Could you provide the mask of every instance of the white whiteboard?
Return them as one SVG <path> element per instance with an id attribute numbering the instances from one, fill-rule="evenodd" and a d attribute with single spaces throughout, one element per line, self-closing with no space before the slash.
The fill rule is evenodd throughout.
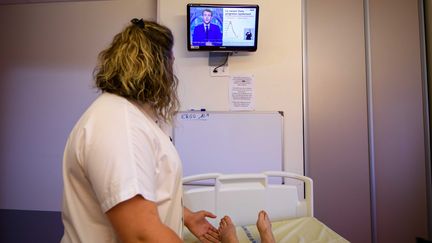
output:
<path id="1" fill-rule="evenodd" d="M 283 113 L 275 112 L 222 112 L 194 111 L 192 112 L 180 112 L 176 117 L 176 121 L 173 132 L 173 141 L 178 151 L 183 163 L 183 172 L 184 176 L 205 173 L 255 173 L 272 170 L 283 171 Z"/>

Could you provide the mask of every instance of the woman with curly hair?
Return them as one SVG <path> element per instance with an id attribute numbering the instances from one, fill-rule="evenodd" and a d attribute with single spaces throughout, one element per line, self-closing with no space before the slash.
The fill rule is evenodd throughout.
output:
<path id="1" fill-rule="evenodd" d="M 169 29 L 152 21 L 133 19 L 131 24 L 115 36 L 110 46 L 99 54 L 98 64 L 94 71 L 95 85 L 102 92 L 81 117 L 71 132 L 64 151 L 63 168 L 64 185 L 62 217 L 65 229 L 62 242 L 180 242 L 184 225 L 203 242 L 218 242 L 218 231 L 205 219 L 216 215 L 204 211 L 192 212 L 182 206 L 182 168 L 180 159 L 169 137 L 160 128 L 161 124 L 171 122 L 179 106 L 176 90 L 178 81 L 173 72 L 173 35 Z"/>

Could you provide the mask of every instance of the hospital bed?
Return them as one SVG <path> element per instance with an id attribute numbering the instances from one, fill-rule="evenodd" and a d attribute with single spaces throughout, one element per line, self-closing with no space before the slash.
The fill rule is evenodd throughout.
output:
<path id="1" fill-rule="evenodd" d="M 208 219 L 217 229 L 220 219 L 225 215 L 230 216 L 236 226 L 237 235 L 240 242 L 260 242 L 259 233 L 255 225 L 259 211 L 265 210 L 272 221 L 272 228 L 276 242 L 349 242 L 314 217 L 313 206 L 313 184 L 310 178 L 292 173 L 275 171 L 255 174 L 221 174 L 215 173 L 195 175 L 183 178 L 184 192 L 184 205 L 193 211 L 206 210 L 219 216 L 215 219 Z M 185 227 L 184 238 L 185 242 L 199 242 Z"/>

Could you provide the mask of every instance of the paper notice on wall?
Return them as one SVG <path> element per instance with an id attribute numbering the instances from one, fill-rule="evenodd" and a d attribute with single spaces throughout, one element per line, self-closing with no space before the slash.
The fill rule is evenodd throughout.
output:
<path id="1" fill-rule="evenodd" d="M 230 110 L 255 110 L 255 99 L 254 84 L 254 80 L 253 76 L 249 75 L 244 75 L 242 76 L 231 76 L 230 83 L 229 91 L 230 101 Z"/>

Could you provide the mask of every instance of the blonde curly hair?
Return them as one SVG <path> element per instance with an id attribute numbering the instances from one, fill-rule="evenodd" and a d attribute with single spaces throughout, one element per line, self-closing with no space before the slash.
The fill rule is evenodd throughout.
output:
<path id="1" fill-rule="evenodd" d="M 96 87 L 102 91 L 111 93 L 136 101 L 141 104 L 149 104 L 155 111 L 158 116 L 166 121 L 171 121 L 177 111 L 179 104 L 177 93 L 178 80 L 173 71 L 173 64 L 174 58 L 172 52 L 174 41 L 172 33 L 168 28 L 152 21 L 146 21 L 134 19 L 131 24 L 115 36 L 110 46 L 99 54 L 98 59 L 98 64 L 93 73 Z"/>

